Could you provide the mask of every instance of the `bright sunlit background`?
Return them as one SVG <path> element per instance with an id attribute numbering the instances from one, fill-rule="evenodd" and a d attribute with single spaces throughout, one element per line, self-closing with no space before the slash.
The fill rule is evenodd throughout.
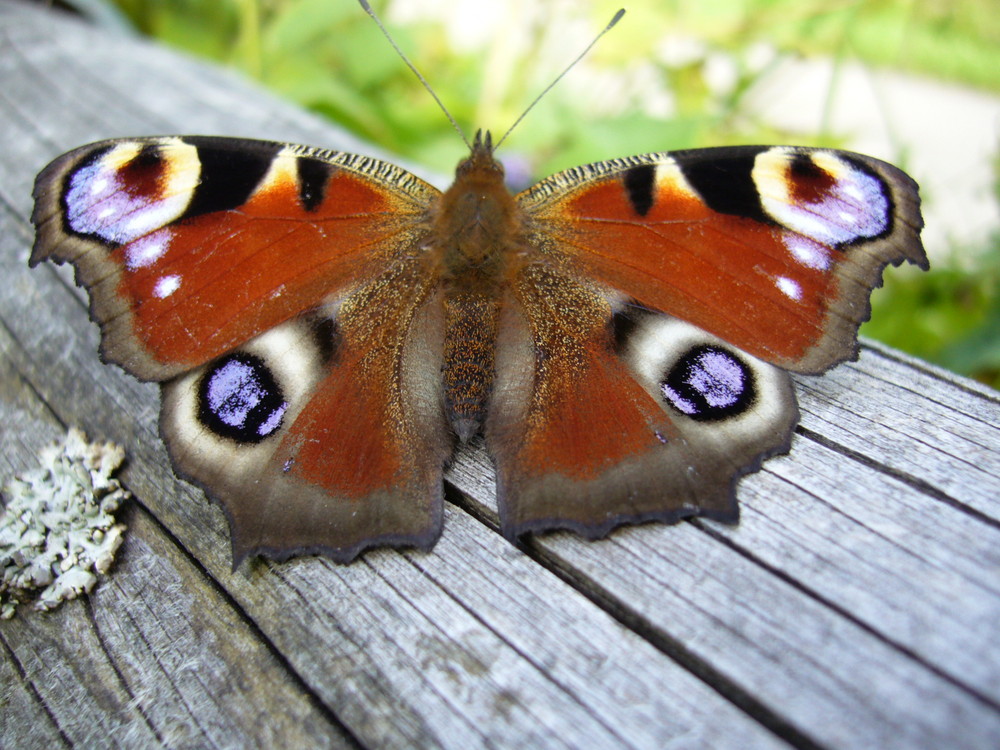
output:
<path id="1" fill-rule="evenodd" d="M 845 147 L 892 161 L 910 172 L 921 185 L 927 223 L 924 239 L 932 262 L 932 273 L 888 270 L 886 289 L 874 295 L 874 320 L 862 333 L 1000 387 L 1000 10 L 997 0 L 639 0 L 628 3 L 625 19 L 531 112 L 506 143 L 500 155 L 520 185 L 576 164 L 642 152 L 742 143 L 786 143 Z M 341 123 L 372 142 L 446 174 L 466 151 L 453 129 L 354 0 L 116 0 L 128 23 L 168 44 L 235 66 L 282 94 Z M 468 135 L 483 126 L 499 136 L 613 16 L 621 0 L 370 0 L 398 43 L 424 74 Z"/>

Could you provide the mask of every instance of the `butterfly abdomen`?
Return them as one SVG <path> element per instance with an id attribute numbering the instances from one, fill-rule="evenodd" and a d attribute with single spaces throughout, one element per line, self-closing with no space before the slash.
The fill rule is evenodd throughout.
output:
<path id="1" fill-rule="evenodd" d="M 499 308 L 497 300 L 486 295 L 471 293 L 461 293 L 445 297 L 445 318 L 446 324 L 443 379 L 445 392 L 445 404 L 448 421 L 463 443 L 478 433 L 486 414 L 486 406 L 494 380 L 496 339 Z"/>

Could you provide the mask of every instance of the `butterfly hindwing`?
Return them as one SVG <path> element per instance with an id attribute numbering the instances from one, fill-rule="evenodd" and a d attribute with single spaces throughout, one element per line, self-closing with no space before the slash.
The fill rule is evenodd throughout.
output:
<path id="1" fill-rule="evenodd" d="M 733 522 L 739 517 L 733 489 L 737 478 L 756 468 L 764 457 L 787 450 L 798 412 L 790 379 L 785 372 L 741 352 L 712 335 L 671 316 L 631 309 L 594 286 L 582 287 L 565 277 L 550 286 L 526 279 L 516 303 L 509 305 L 507 339 L 498 348 L 498 378 L 485 435 L 497 466 L 499 499 L 504 532 L 510 539 L 528 531 L 565 527 L 592 538 L 602 536 L 618 525 L 651 520 L 675 521 L 695 514 Z M 568 336 L 579 344 L 571 352 L 553 343 Z"/>
<path id="2" fill-rule="evenodd" d="M 429 287 L 404 267 L 376 280 L 362 291 L 367 306 L 350 299 L 335 310 L 317 311 L 279 326 L 203 367 L 164 384 L 161 428 L 175 464 L 223 504 L 231 524 L 235 566 L 247 555 L 263 554 L 276 559 L 318 551 L 345 562 L 367 547 L 384 544 L 431 546 L 440 532 L 442 516 L 442 467 L 450 451 L 438 390 L 443 331 Z"/>
<path id="3" fill-rule="evenodd" d="M 785 147 L 733 147 L 645 155 L 597 163 L 553 175 L 517 197 L 539 228 L 539 242 L 576 259 L 581 271 L 652 309 L 671 312 L 757 357 L 795 372 L 816 373 L 855 356 L 857 328 L 871 314 L 868 299 L 886 264 L 908 261 L 928 267 L 918 236 L 921 224 L 915 183 L 897 168 L 872 158 L 840 151 Z"/>

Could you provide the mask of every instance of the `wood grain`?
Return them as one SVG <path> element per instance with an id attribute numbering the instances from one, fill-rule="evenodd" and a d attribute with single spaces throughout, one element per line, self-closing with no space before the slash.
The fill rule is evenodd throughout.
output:
<path id="1" fill-rule="evenodd" d="M 126 513 L 130 534 L 111 576 L 89 597 L 46 615 L 27 610 L 0 626 L 0 746 L 141 746 L 438 747 L 984 748 L 1000 746 L 1000 455 L 1000 394 L 881 347 L 866 345 L 860 360 L 820 378 L 796 378 L 804 417 L 790 455 L 774 459 L 739 485 L 744 517 L 738 527 L 699 522 L 626 529 L 593 544 L 567 534 L 546 534 L 517 549 L 497 535 L 491 465 L 475 445 L 452 465 L 444 535 L 432 552 L 375 551 L 347 567 L 311 557 L 277 565 L 254 561 L 231 573 L 228 534 L 221 511 L 171 473 L 157 433 L 158 391 L 97 360 L 97 328 L 87 320 L 85 298 L 65 268 L 28 269 L 30 192 L 35 173 L 61 151 L 103 137 L 176 133 L 224 134 L 297 141 L 382 155 L 232 76 L 130 38 L 98 31 L 31 5 L 0 3 L 0 304 L 0 433 L 4 474 L 31 466 L 31 453 L 71 424 L 126 445 L 130 459 L 123 478 L 136 498 Z"/>

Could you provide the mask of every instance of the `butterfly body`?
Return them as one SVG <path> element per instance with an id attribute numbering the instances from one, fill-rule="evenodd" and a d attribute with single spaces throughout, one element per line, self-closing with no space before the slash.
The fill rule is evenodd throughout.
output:
<path id="1" fill-rule="evenodd" d="M 433 242 L 441 257 L 440 267 L 445 309 L 444 400 L 451 427 L 463 443 L 479 432 L 486 415 L 487 401 L 491 389 L 495 364 L 494 355 L 503 291 L 509 282 L 507 277 L 525 247 L 524 216 L 504 183 L 504 170 L 493 156 L 489 132 L 484 143 L 478 134 L 469 158 L 459 165 L 453 186 L 442 195 L 432 210 Z"/>
<path id="2" fill-rule="evenodd" d="M 222 503 L 232 528 L 235 561 L 256 553 L 279 559 L 316 551 L 346 562 L 370 546 L 433 544 L 441 529 L 443 468 L 457 443 L 481 432 L 496 466 L 501 523 L 506 536 L 562 527 L 595 538 L 624 523 L 702 516 L 736 520 L 735 482 L 769 455 L 787 450 L 798 413 L 788 371 L 817 373 L 856 355 L 856 327 L 869 315 L 868 297 L 888 262 L 925 265 L 915 185 L 902 172 L 878 160 L 844 152 L 776 147 L 746 147 L 642 155 L 569 169 L 512 196 L 488 138 L 477 141 L 444 194 L 397 167 L 371 158 L 286 144 L 207 137 L 129 139 L 92 144 L 60 157 L 39 175 L 35 190 L 38 236 L 31 261 L 72 262 L 91 296 L 91 314 L 102 327 L 102 356 L 141 378 L 163 383 L 162 432 L 176 469 Z"/>

